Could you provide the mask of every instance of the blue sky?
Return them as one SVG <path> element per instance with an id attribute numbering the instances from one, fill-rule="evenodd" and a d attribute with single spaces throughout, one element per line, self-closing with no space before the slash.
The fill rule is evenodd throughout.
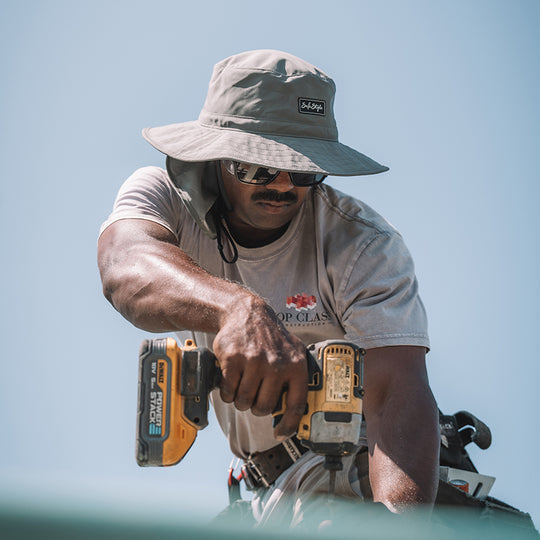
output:
<path id="1" fill-rule="evenodd" d="M 429 313 L 432 349 L 428 358 L 430 380 L 440 407 L 449 414 L 464 408 L 476 414 L 492 427 L 494 442 L 489 450 L 470 449 L 479 471 L 497 478 L 491 494 L 528 512 L 540 523 L 538 455 L 538 367 L 536 339 L 539 332 L 538 195 L 540 132 L 540 37 L 540 4 L 535 1 L 357 1 L 294 3 L 131 1 L 4 1 L 0 1 L 0 160 L 3 170 L 0 216 L 3 252 L 0 283 L 3 306 L 0 323 L 3 345 L 0 411 L 3 428 L 0 473 L 0 503 L 116 508 L 192 509 L 210 517 L 226 505 L 225 471 L 232 457 L 214 419 L 180 466 L 166 469 L 139 469 L 134 461 L 134 440 L 138 345 L 147 334 L 130 326 L 102 297 L 95 257 L 97 233 L 123 180 L 140 166 L 164 164 L 164 158 L 140 137 L 141 128 L 196 119 L 203 103 L 213 65 L 229 55 L 255 48 L 282 49 L 304 58 L 328 73 L 337 82 L 336 113 L 341 141 L 391 167 L 389 173 L 367 178 L 329 179 L 329 183 L 369 203 L 401 231 L 415 259 L 422 297 Z"/>

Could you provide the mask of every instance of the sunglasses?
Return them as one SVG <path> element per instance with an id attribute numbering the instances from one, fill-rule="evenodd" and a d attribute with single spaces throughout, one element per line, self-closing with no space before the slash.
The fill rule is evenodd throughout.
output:
<path id="1" fill-rule="evenodd" d="M 237 180 L 245 184 L 258 185 L 267 185 L 276 179 L 282 171 L 281 170 L 269 168 L 251 164 L 241 163 L 235 161 L 225 160 L 224 164 L 227 171 L 235 176 Z M 327 175 L 316 173 L 288 172 L 291 183 L 295 186 L 300 187 L 312 186 L 320 183 L 325 179 Z"/>

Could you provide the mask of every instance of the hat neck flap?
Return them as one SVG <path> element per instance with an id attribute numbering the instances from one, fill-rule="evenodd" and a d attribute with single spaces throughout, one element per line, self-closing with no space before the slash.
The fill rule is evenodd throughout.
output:
<path id="1" fill-rule="evenodd" d="M 170 178 L 177 190 L 181 199 L 189 213 L 206 235 L 212 239 L 216 238 L 217 233 L 214 219 L 212 217 L 212 210 L 219 196 L 219 191 L 216 167 L 216 162 L 185 162 L 167 156 L 166 167 Z"/>

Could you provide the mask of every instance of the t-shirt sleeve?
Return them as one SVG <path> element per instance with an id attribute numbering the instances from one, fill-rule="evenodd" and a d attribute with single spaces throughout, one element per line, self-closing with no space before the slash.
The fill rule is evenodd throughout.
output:
<path id="1" fill-rule="evenodd" d="M 146 167 L 139 169 L 124 182 L 119 191 L 114 204 L 112 213 L 101 227 L 100 234 L 114 222 L 124 219 L 146 219 L 157 223 L 163 226 L 173 233 L 178 241 L 181 231 L 181 218 L 184 208 L 178 193 L 164 170 L 158 167 Z"/>
<path id="2" fill-rule="evenodd" d="M 399 233 L 385 232 L 376 235 L 352 257 L 345 271 L 338 297 L 339 309 L 341 313 L 341 322 L 345 329 L 345 338 L 354 342 L 367 349 L 386 346 L 401 345 L 409 345 L 429 347 L 426 312 L 418 293 L 418 286 L 412 258 Z"/>

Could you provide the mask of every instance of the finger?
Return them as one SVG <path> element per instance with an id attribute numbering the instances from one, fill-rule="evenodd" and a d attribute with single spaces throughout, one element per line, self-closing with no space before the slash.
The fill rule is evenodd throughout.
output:
<path id="1" fill-rule="evenodd" d="M 227 403 L 232 403 L 235 399 L 237 391 L 241 378 L 241 372 L 237 370 L 231 369 L 227 369 L 226 367 L 222 367 L 222 376 L 220 386 L 220 395 L 222 400 Z"/>
<path id="2" fill-rule="evenodd" d="M 260 372 L 251 370 L 249 373 L 246 369 L 243 373 L 236 391 L 236 395 L 234 400 L 235 406 L 238 410 L 244 411 L 251 408 L 256 399 L 260 384 L 261 384 L 261 379 Z"/>
<path id="3" fill-rule="evenodd" d="M 267 377 L 262 382 L 251 409 L 253 414 L 256 416 L 265 416 L 270 414 L 275 410 L 282 391 L 282 387 L 280 382 L 272 378 Z"/>
<path id="4" fill-rule="evenodd" d="M 281 439 L 291 436 L 298 430 L 298 425 L 301 418 L 305 412 L 307 397 L 308 377 L 307 379 L 307 368 L 304 377 L 301 376 L 289 382 L 286 398 L 286 407 L 285 412 L 281 420 L 275 429 L 274 434 L 276 438 Z"/>

